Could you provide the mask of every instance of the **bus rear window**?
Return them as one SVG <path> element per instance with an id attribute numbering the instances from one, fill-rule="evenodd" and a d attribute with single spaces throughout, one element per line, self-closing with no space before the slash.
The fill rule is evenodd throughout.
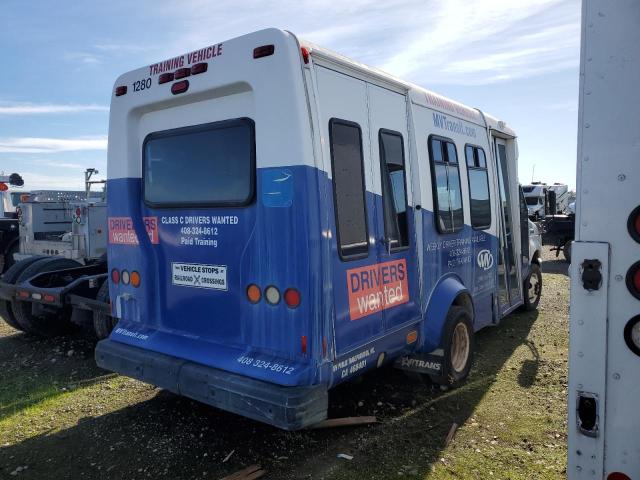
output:
<path id="1" fill-rule="evenodd" d="M 177 206 L 181 205 L 202 206 L 239 206 L 249 204 L 253 198 L 255 179 L 255 145 L 254 122 L 247 118 L 242 118 L 152 133 L 146 137 L 143 148 L 144 188 L 145 202 L 153 206 Z"/>

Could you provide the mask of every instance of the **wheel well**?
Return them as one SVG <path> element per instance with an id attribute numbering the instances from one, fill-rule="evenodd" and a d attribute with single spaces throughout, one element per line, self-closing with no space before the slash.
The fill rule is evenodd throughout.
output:
<path id="1" fill-rule="evenodd" d="M 471 317 L 473 323 L 474 317 L 474 308 L 472 299 L 470 295 L 466 292 L 462 292 L 454 300 L 452 305 L 460 306 L 466 310 Z"/>

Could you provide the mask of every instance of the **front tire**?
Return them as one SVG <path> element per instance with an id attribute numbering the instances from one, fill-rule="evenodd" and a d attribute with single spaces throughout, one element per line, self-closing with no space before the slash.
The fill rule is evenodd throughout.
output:
<path id="1" fill-rule="evenodd" d="M 535 310 L 540 302 L 542 290 L 542 276 L 540 266 L 534 262 L 530 267 L 530 272 L 524 283 L 523 293 L 524 299 L 524 308 L 528 311 Z"/>
<path id="2" fill-rule="evenodd" d="M 463 308 L 459 306 L 452 306 L 448 313 L 443 334 L 442 346 L 444 351 L 444 355 L 442 365 L 442 374 L 437 376 L 430 376 L 433 382 L 442 385 L 451 386 L 455 386 L 465 380 L 469 374 L 472 363 L 475 344 L 473 327 L 471 315 Z"/>

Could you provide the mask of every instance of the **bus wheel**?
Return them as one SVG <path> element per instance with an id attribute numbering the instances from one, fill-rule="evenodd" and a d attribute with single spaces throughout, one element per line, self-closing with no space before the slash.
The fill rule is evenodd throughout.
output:
<path id="1" fill-rule="evenodd" d="M 463 308 L 459 306 L 452 306 L 447 316 L 446 325 L 443 335 L 444 356 L 442 366 L 442 374 L 437 376 L 430 376 L 433 382 L 442 385 L 454 386 L 462 382 L 468 375 L 472 364 L 474 347 L 474 333 L 470 314 Z"/>
<path id="2" fill-rule="evenodd" d="M 41 256 L 35 256 L 13 263 L 2 276 L 2 281 L 9 284 L 14 284 L 22 272 L 33 263 L 47 257 Z M 13 302 L 9 300 L 0 300 L 0 317 L 2 317 L 7 324 L 14 328 L 22 331 L 23 329 L 17 321 L 12 306 Z"/>
<path id="3" fill-rule="evenodd" d="M 60 335 L 66 333 L 71 330 L 73 325 L 70 320 L 71 312 L 69 308 L 64 308 L 56 312 L 43 312 L 36 314 L 33 313 L 33 303 L 24 301 L 15 301 L 12 306 L 17 322 L 23 330 L 28 333 L 44 337 L 48 337 Z M 48 257 L 39 260 L 33 263 L 22 272 L 18 278 L 16 283 L 26 280 L 38 274 L 51 271 L 72 268 L 82 266 L 79 262 L 69 259 L 52 257 Z"/>
<path id="4" fill-rule="evenodd" d="M 569 263 L 571 263 L 571 245 L 572 241 L 571 240 L 567 240 L 564 245 L 563 248 L 563 254 L 565 258 L 565 260 Z"/>
<path id="5" fill-rule="evenodd" d="M 530 272 L 524 283 L 524 309 L 530 311 L 536 309 L 540 301 L 542 290 L 542 276 L 540 266 L 535 263 L 531 263 Z"/>
<path id="6" fill-rule="evenodd" d="M 93 324 L 96 337 L 99 340 L 107 338 L 117 323 L 117 319 L 105 313 L 98 311 L 93 311 Z M 96 296 L 97 301 L 108 303 L 109 301 L 109 281 L 105 279 Z"/>

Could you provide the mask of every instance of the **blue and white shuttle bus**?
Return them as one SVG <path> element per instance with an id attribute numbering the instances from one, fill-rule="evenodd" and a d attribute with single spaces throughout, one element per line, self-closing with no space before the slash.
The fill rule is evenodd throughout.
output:
<path id="1" fill-rule="evenodd" d="M 285 31 L 267 29 L 132 71 L 117 79 L 111 105 L 108 151 L 108 252 L 111 310 L 119 321 L 109 338 L 97 344 L 98 365 L 223 409 L 288 429 L 298 429 L 327 418 L 328 389 L 387 363 L 430 376 L 436 382 L 452 385 L 466 378 L 472 361 L 474 331 L 494 324 L 518 306 L 536 307 L 541 291 L 540 258 L 529 258 L 527 212 L 517 181 L 516 133 L 491 116 L 308 43 Z"/>

